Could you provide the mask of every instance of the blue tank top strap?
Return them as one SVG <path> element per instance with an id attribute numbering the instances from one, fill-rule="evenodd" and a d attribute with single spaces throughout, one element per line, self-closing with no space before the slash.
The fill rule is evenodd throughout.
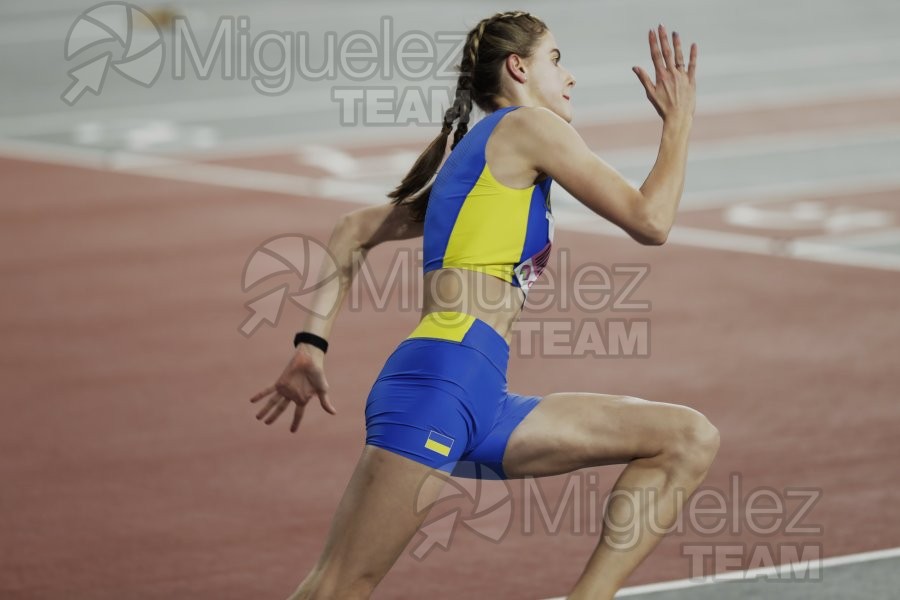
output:
<path id="1" fill-rule="evenodd" d="M 519 108 L 519 106 L 511 106 L 499 109 L 483 117 L 466 135 L 466 137 L 472 136 L 470 143 L 479 143 L 482 148 L 481 156 L 484 157 L 484 147 L 486 146 L 487 140 L 502 117 L 513 110 Z"/>

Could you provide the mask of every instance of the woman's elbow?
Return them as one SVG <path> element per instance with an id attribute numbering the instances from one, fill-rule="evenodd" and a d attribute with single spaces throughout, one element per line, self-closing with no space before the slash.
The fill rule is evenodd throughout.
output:
<path id="1" fill-rule="evenodd" d="M 645 241 L 641 243 L 645 245 L 659 246 L 665 244 L 668 238 L 669 229 L 657 228 L 645 234 Z"/>
<path id="2" fill-rule="evenodd" d="M 364 232 L 360 221 L 359 215 L 352 212 L 342 214 L 337 220 L 333 229 L 333 236 L 345 244 L 349 243 L 358 246 L 362 245 Z"/>
<path id="3" fill-rule="evenodd" d="M 640 227 L 632 233 L 632 237 L 643 245 L 657 246 L 662 245 L 667 241 L 671 225 L 652 218 L 645 218 L 642 222 Z"/>

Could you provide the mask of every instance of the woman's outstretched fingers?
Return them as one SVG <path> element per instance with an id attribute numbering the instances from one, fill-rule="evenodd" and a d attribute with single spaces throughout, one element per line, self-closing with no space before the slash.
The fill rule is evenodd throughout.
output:
<path id="1" fill-rule="evenodd" d="M 305 404 L 299 403 L 295 403 L 295 410 L 290 430 L 293 434 L 297 431 L 305 409 Z"/>
<path id="2" fill-rule="evenodd" d="M 684 68 L 685 66 L 680 36 L 677 32 L 673 32 L 673 41 L 675 61 L 676 68 Z"/>
<path id="3" fill-rule="evenodd" d="M 273 385 L 266 388 L 262 391 L 253 396 L 250 400 L 251 404 L 256 402 L 275 391 L 275 386 Z"/>
<path id="4" fill-rule="evenodd" d="M 257 413 L 256 417 L 259 421 L 266 415 L 281 397 L 278 393 L 271 396 L 265 406 Z"/>
<path id="5" fill-rule="evenodd" d="M 333 415 L 337 415 L 337 410 L 330 401 L 328 397 L 328 393 L 325 391 L 319 391 L 318 395 L 321 404 L 324 410 L 329 413 Z"/>
<path id="6" fill-rule="evenodd" d="M 632 70 L 637 76 L 640 82 L 645 89 L 649 94 L 653 87 L 653 83 L 650 77 L 642 68 L 638 66 L 634 66 Z"/>
<path id="7" fill-rule="evenodd" d="M 695 79 L 695 75 L 696 63 L 698 51 L 697 44 L 693 43 L 690 50 L 690 61 L 688 69 L 688 75 L 692 83 Z"/>
<path id="8" fill-rule="evenodd" d="M 649 32 L 649 40 L 651 51 L 651 58 L 656 71 L 657 81 L 661 75 L 665 70 L 665 63 L 661 53 L 658 39 L 655 31 L 652 28 Z"/>
<path id="9" fill-rule="evenodd" d="M 325 411 L 333 415 L 338 413 L 328 397 L 329 385 L 322 371 L 317 369 L 310 373 L 310 382 L 315 393 L 319 399 L 322 407 Z"/>
<path id="10" fill-rule="evenodd" d="M 284 411 L 291 402 L 287 399 L 283 399 L 277 403 L 275 409 L 272 413 L 264 422 L 268 425 L 272 424 Z"/>
<path id="11" fill-rule="evenodd" d="M 659 39 L 660 39 L 662 55 L 664 60 L 666 69 L 670 70 L 670 71 L 675 69 L 675 65 L 673 60 L 672 51 L 670 47 L 666 30 L 664 26 L 660 24 L 659 27 Z"/>

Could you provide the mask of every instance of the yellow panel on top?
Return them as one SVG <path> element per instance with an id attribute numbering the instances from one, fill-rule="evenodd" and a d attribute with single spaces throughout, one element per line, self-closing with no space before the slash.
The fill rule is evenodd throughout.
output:
<path id="1" fill-rule="evenodd" d="M 510 188 L 497 182 L 486 163 L 482 173 L 463 203 L 449 238 L 443 261 L 443 267 L 465 267 L 473 270 L 473 265 L 488 265 L 475 268 L 510 282 L 513 278 L 513 267 L 520 260 L 526 237 L 529 212 L 534 186 L 523 189 Z"/>

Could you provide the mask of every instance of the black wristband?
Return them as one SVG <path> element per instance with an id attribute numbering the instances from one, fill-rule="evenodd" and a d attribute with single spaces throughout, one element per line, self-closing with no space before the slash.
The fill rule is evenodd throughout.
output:
<path id="1" fill-rule="evenodd" d="M 323 338 L 315 334 L 303 331 L 305 332 L 298 332 L 294 338 L 294 344 L 295 348 L 301 343 L 308 343 L 320 349 L 326 354 L 328 347 L 328 342 Z"/>

